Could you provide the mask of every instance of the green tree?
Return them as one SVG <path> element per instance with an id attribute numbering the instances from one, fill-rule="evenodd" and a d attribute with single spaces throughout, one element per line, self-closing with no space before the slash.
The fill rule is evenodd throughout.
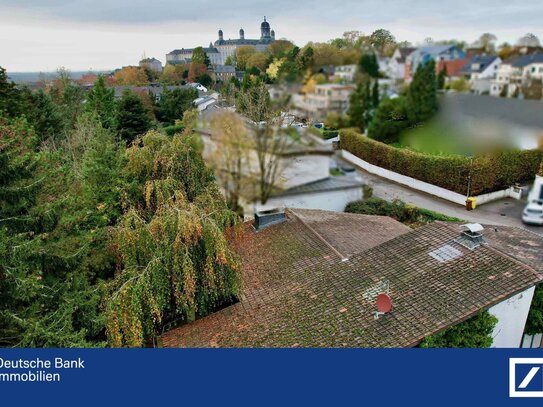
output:
<path id="1" fill-rule="evenodd" d="M 487 311 L 483 311 L 476 316 L 436 334 L 424 338 L 420 344 L 420 348 L 488 348 L 492 345 L 493 339 L 491 335 L 498 320 Z"/>
<path id="2" fill-rule="evenodd" d="M 437 84 L 435 62 L 432 59 L 428 62 L 420 65 L 417 70 L 409 87 L 407 94 L 408 114 L 410 122 L 415 125 L 422 123 L 432 117 L 438 109 L 437 92 Z"/>
<path id="3" fill-rule="evenodd" d="M 383 54 L 386 47 L 394 44 L 395 40 L 394 36 L 388 30 L 382 29 L 376 29 L 370 36 L 369 40 L 372 45 L 378 50 L 380 54 Z"/>
<path id="4" fill-rule="evenodd" d="M 162 123 L 172 124 L 177 120 L 181 120 L 185 111 L 193 107 L 193 101 L 198 98 L 198 90 L 191 88 L 177 88 L 170 90 L 164 87 L 158 106 L 158 118 Z"/>
<path id="5" fill-rule="evenodd" d="M 543 332 L 543 283 L 536 286 L 526 324 L 525 331 L 526 334 L 531 335 L 539 334 Z"/>
<path id="6" fill-rule="evenodd" d="M 7 75 L 6 70 L 0 66 L 0 116 L 3 113 L 10 116 L 15 116 L 18 112 L 18 96 L 17 89 L 14 83 L 9 81 Z"/>
<path id="7" fill-rule="evenodd" d="M 378 78 L 379 74 L 379 67 L 375 53 L 371 52 L 372 53 L 364 53 L 361 57 L 359 63 L 359 69 L 361 73 L 368 75 L 373 78 Z"/>
<path id="8" fill-rule="evenodd" d="M 348 108 L 347 114 L 350 120 L 350 125 L 359 128 L 362 132 L 365 129 L 371 117 L 371 112 L 373 108 L 373 104 L 370 87 L 370 82 L 369 80 L 364 83 L 360 83 L 352 93 L 350 97 L 349 110 Z"/>
<path id="9" fill-rule="evenodd" d="M 85 107 L 87 111 L 97 113 L 104 128 L 111 129 L 115 128 L 115 102 L 114 89 L 107 88 L 103 75 L 99 75 L 93 86 L 92 90 L 88 93 Z"/>
<path id="10" fill-rule="evenodd" d="M 386 98 L 381 101 L 368 128 L 368 137 L 384 143 L 394 143 L 398 141 L 401 132 L 410 126 L 410 122 L 408 118 L 408 112 L 406 100 L 405 98 L 401 96 L 393 99 Z"/>
<path id="11" fill-rule="evenodd" d="M 443 69 L 440 70 L 438 75 L 437 78 L 437 89 L 439 89 L 441 90 L 445 88 L 445 84 L 447 76 L 447 66 L 445 65 L 444 64 Z"/>
<path id="12" fill-rule="evenodd" d="M 50 95 L 41 89 L 33 92 L 29 89 L 25 87 L 20 90 L 20 109 L 29 122 L 33 127 L 37 134 L 39 144 L 47 140 L 57 141 L 63 138 L 66 125 L 66 121 L 63 115 L 62 109 L 54 102 Z"/>
<path id="13" fill-rule="evenodd" d="M 207 67 L 210 63 L 210 61 L 207 55 L 202 47 L 198 47 L 193 50 L 192 58 L 191 62 L 194 64 L 202 64 L 206 66 Z"/>
<path id="14" fill-rule="evenodd" d="M 151 121 L 149 117 L 149 111 L 146 109 L 142 100 L 138 95 L 126 88 L 117 104 L 116 115 L 116 119 L 117 129 L 121 138 L 129 145 L 137 136 L 142 135 L 150 129 L 151 125 Z"/>

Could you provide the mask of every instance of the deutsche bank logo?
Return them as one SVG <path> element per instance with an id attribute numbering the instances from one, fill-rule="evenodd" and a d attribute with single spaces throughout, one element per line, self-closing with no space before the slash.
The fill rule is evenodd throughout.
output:
<path id="1" fill-rule="evenodd" d="M 509 358 L 509 397 L 543 397 L 543 358 Z"/>

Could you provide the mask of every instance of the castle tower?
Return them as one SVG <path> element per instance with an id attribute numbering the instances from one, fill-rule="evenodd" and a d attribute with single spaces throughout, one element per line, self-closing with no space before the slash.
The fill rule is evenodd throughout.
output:
<path id="1" fill-rule="evenodd" d="M 273 30 L 271 30 L 271 39 L 275 41 L 275 31 Z"/>
<path id="2" fill-rule="evenodd" d="M 244 31 L 242 27 L 239 31 L 240 40 L 244 40 L 245 38 Z"/>
<path id="3" fill-rule="evenodd" d="M 261 24 L 261 40 L 270 40 L 271 38 L 271 32 L 270 24 L 266 21 L 266 17 L 264 17 L 264 21 Z"/>
<path id="4" fill-rule="evenodd" d="M 218 32 L 219 41 L 223 41 L 223 32 L 224 31 L 220 30 Z"/>

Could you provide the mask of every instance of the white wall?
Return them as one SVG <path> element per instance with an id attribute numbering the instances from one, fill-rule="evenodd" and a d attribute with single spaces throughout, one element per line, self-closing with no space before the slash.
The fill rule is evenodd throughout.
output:
<path id="1" fill-rule="evenodd" d="M 341 150 L 342 158 L 363 169 L 368 172 L 407 186 L 413 189 L 421 191 L 464 206 L 466 203 L 466 196 L 416 179 L 377 166 L 369 163 L 352 154 L 345 150 Z M 491 201 L 509 197 L 520 199 L 520 193 L 512 187 L 506 189 L 476 196 L 476 204 L 480 205 Z"/>
<path id="2" fill-rule="evenodd" d="M 525 325 L 535 289 L 535 287 L 531 287 L 521 293 L 507 299 L 489 309 L 489 313 L 495 316 L 499 320 L 492 333 L 493 341 L 492 347 L 499 348 L 519 348 L 522 342 Z"/>

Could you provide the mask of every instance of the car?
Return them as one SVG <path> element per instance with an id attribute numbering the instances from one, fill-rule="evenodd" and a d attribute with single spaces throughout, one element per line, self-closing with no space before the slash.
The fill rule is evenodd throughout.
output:
<path id="1" fill-rule="evenodd" d="M 522 221 L 527 224 L 536 225 L 543 225 L 543 203 L 532 202 L 527 205 L 523 211 L 522 216 Z"/>

